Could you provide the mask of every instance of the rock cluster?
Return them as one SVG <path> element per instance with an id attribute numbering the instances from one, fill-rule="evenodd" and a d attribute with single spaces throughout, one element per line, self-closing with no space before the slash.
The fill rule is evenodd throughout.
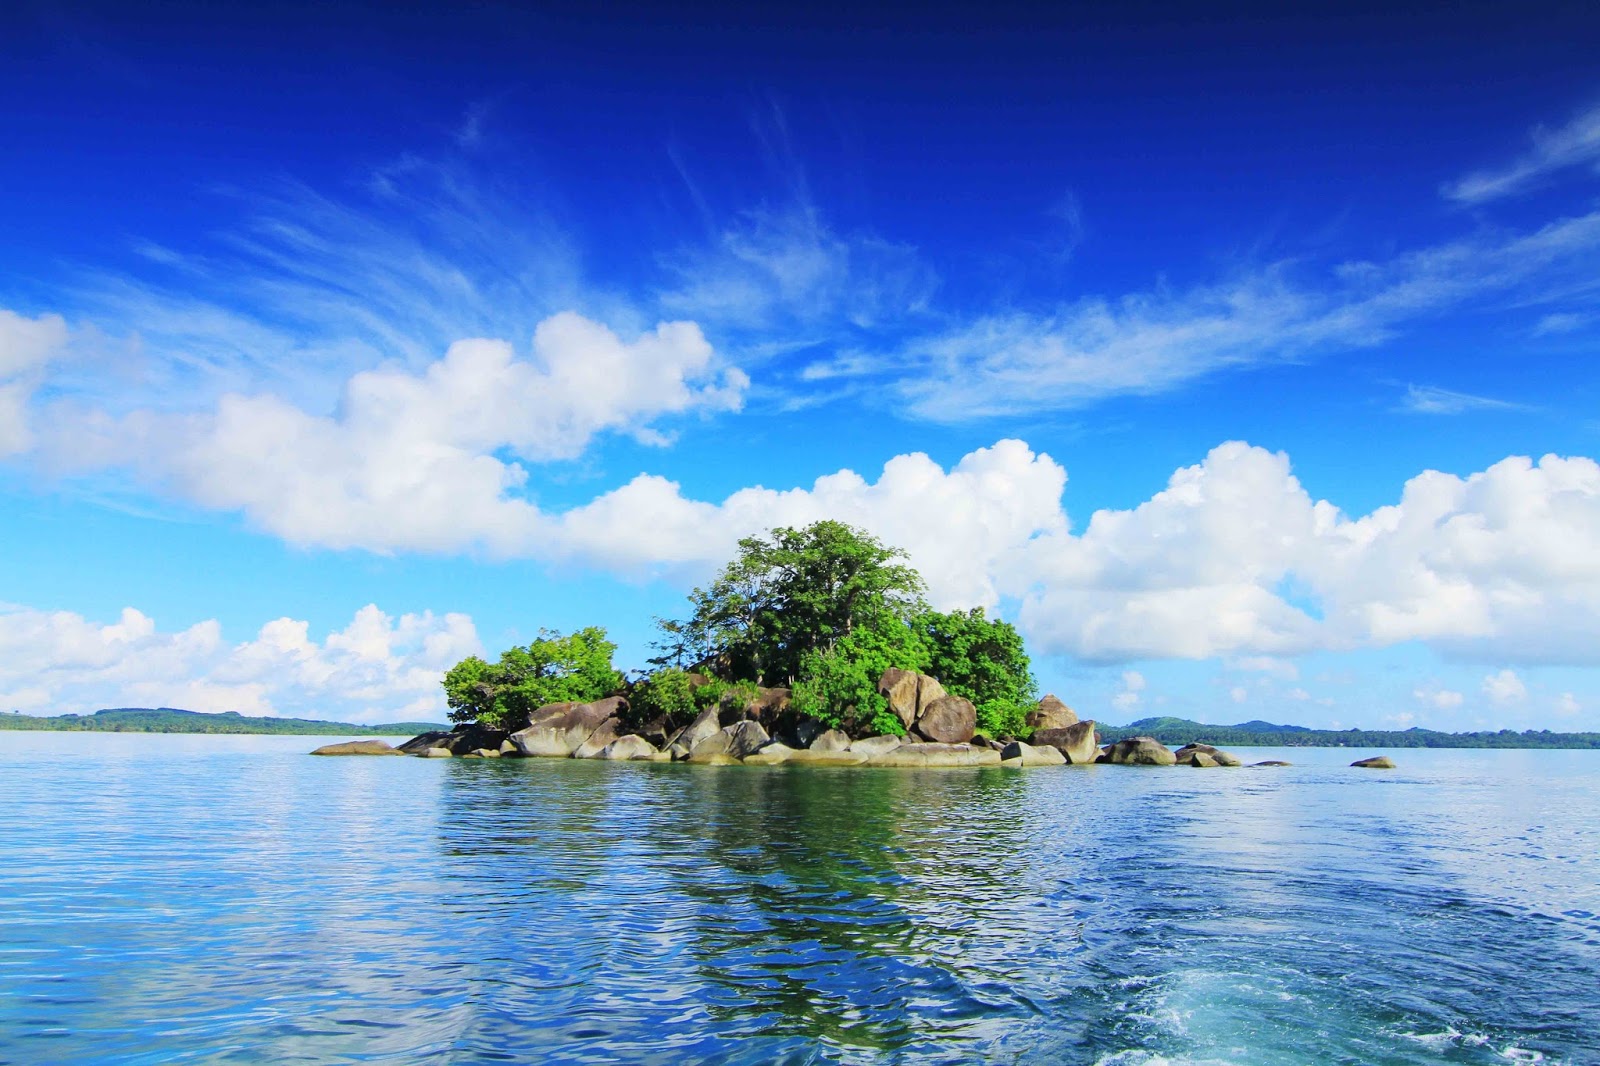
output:
<path id="1" fill-rule="evenodd" d="M 976 711 L 969 700 L 947 693 L 936 678 L 892 668 L 883 673 L 877 688 L 905 728 L 905 736 L 853 737 L 812 719 L 794 720 L 787 689 L 765 689 L 745 707 L 710 706 L 684 727 L 667 732 L 663 719 L 639 730 L 624 725 L 629 702 L 619 695 L 588 703 L 558 703 L 539 708 L 525 727 L 512 733 L 477 725 L 421 734 L 395 748 L 380 740 L 351 741 L 317 748 L 316 755 L 412 755 L 435 758 L 539 757 L 687 762 L 708 765 L 794 765 L 916 767 L 996 766 L 1022 768 L 1102 763 L 1133 766 L 1239 767 L 1245 764 L 1235 755 L 1204 743 L 1189 743 L 1173 751 L 1153 737 L 1133 737 L 1099 747 L 1094 720 L 1082 720 L 1054 695 L 1044 697 L 1025 720 L 1034 728 L 1028 742 L 1007 738 L 996 740 L 976 735 Z M 1352 763 L 1356 767 L 1393 768 L 1393 761 L 1382 756 Z M 1256 766 L 1288 766 L 1282 761 L 1266 761 Z"/>

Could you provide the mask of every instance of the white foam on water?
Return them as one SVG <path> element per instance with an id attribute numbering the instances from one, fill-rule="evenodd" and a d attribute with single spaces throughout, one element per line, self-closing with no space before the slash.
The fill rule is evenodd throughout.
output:
<path id="1" fill-rule="evenodd" d="M 1524 1049 L 1511 1045 L 1503 1049 L 1500 1053 L 1501 1057 L 1510 1061 L 1522 1063 L 1541 1063 L 1546 1061 L 1546 1057 L 1538 1051 L 1530 1049 Z"/>
<path id="2" fill-rule="evenodd" d="M 1212 1058 L 1199 1059 L 1193 1058 L 1175 1058 L 1145 1049 L 1126 1049 L 1105 1055 L 1095 1061 L 1094 1066 L 1239 1066 L 1232 1061 Z"/>

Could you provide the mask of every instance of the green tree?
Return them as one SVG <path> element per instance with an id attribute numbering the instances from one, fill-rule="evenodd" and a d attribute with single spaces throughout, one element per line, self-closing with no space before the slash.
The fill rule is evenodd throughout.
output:
<path id="1" fill-rule="evenodd" d="M 923 582 L 915 570 L 903 564 L 904 551 L 886 546 L 871 535 L 836 521 L 819 521 L 803 529 L 777 528 L 767 537 L 747 537 L 739 542 L 739 553 L 706 588 L 696 588 L 689 597 L 694 611 L 686 621 L 661 621 L 663 661 L 679 663 L 690 657 L 728 678 L 764 684 L 793 683 L 802 673 L 801 663 L 811 654 L 828 651 L 860 627 L 881 623 L 885 618 L 905 619 L 922 607 Z"/>
<path id="2" fill-rule="evenodd" d="M 617 692 L 623 686 L 623 677 L 611 664 L 616 645 L 608 640 L 604 628 L 588 626 L 569 635 L 543 629 L 529 646 L 508 648 L 494 665 L 474 656 L 461 661 L 447 673 L 443 681 L 452 723 L 476 722 L 497 728 L 516 729 L 525 724 L 533 711 L 546 704 L 569 701 L 588 702 Z"/>
<path id="3" fill-rule="evenodd" d="M 966 611 L 939 612 L 926 610 L 914 615 L 910 626 L 928 652 L 922 670 L 939 679 L 946 690 L 970 700 L 976 707 L 979 729 L 990 736 L 1026 734 L 1025 715 L 1037 703 L 1037 687 L 1022 637 L 1011 623 L 987 618 L 982 607 Z"/>
<path id="4" fill-rule="evenodd" d="M 920 634 L 898 617 L 888 615 L 856 627 L 828 648 L 810 650 L 801 661 L 799 679 L 792 688 L 791 706 L 795 711 L 856 735 L 864 733 L 902 735 L 905 728 L 876 688 L 879 679 L 887 668 L 922 669 L 929 652 Z"/>

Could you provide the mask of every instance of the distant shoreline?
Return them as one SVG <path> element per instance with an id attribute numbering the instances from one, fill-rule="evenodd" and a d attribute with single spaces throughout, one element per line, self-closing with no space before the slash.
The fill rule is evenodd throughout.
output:
<path id="1" fill-rule="evenodd" d="M 206 713 L 170 708 L 116 708 L 101 710 L 88 715 L 35 716 L 0 712 L 0 730 L 21 731 L 117 733 L 154 733 L 200 735 L 372 736 L 406 736 L 449 727 L 440 723 L 418 722 L 400 722 L 369 725 L 306 719 L 243 716 L 235 712 Z"/>
<path id="2" fill-rule="evenodd" d="M 1173 718 L 1144 719 L 1125 726 L 1096 725 L 1102 744 L 1144 735 L 1171 745 L 1203 743 L 1236 747 L 1446 748 L 1600 750 L 1600 733 L 1559 733 L 1541 730 L 1446 733 L 1417 728 L 1403 731 L 1359 730 L 1324 730 L 1257 722 L 1234 725 L 1213 725 Z M 156 733 L 202 735 L 405 736 L 452 728 L 442 723 L 404 722 L 367 725 L 307 719 L 241 716 L 236 712 L 206 713 L 170 708 L 114 708 L 83 715 L 35 716 L 0 712 L 0 731 Z"/>

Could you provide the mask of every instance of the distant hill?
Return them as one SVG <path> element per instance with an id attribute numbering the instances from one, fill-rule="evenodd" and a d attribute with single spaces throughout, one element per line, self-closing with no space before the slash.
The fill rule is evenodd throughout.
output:
<path id="1" fill-rule="evenodd" d="M 1517 732 L 1512 730 L 1448 733 L 1415 727 L 1404 731 L 1364 730 L 1326 730 L 1280 725 L 1257 720 L 1231 725 L 1209 725 L 1172 717 L 1143 718 L 1126 726 L 1097 725 L 1104 743 L 1136 736 L 1150 736 L 1170 745 L 1200 742 L 1223 746 L 1333 746 L 1375 748 L 1535 748 L 1600 749 L 1600 733 L 1554 733 L 1547 730 Z"/>
<path id="2" fill-rule="evenodd" d="M 204 713 L 172 708 L 114 708 L 101 710 L 88 715 L 66 715 L 47 717 L 0 713 L 0 730 L 88 731 L 205 734 L 328 735 L 354 736 L 367 735 L 410 735 L 449 727 L 439 723 L 413 722 L 389 723 L 367 726 L 336 722 L 288 718 L 242 716 L 236 712 Z"/>

